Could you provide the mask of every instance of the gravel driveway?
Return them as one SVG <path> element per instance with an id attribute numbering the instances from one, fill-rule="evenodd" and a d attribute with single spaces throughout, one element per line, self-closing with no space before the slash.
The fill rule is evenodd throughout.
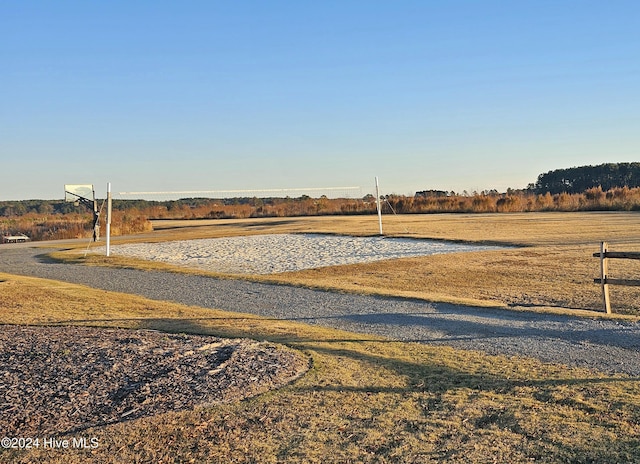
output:
<path id="1" fill-rule="evenodd" d="M 480 350 L 492 354 L 519 355 L 534 357 L 544 361 L 596 369 L 606 372 L 640 376 L 640 323 L 592 319 L 461 306 L 388 297 L 354 295 L 283 286 L 178 274 L 46 263 L 36 257 L 51 250 L 0 245 L 0 271 L 76 283 L 107 290 L 141 295 L 153 299 L 254 314 L 262 316 L 300 321 L 362 333 L 382 335 L 394 339 L 446 345 L 465 349 Z"/>

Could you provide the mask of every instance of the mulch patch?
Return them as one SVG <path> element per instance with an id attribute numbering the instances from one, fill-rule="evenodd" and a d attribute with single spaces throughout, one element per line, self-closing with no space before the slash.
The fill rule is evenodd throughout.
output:
<path id="1" fill-rule="evenodd" d="M 1 325 L 0 330 L 0 426 L 5 436 L 23 437 L 66 434 L 94 427 L 161 413 L 189 409 L 197 405 L 237 401 L 284 385 L 303 374 L 309 367 L 308 359 L 299 353 L 274 344 L 244 339 L 223 339 L 210 336 L 171 334 L 154 331 L 66 326 L 45 327 Z"/>

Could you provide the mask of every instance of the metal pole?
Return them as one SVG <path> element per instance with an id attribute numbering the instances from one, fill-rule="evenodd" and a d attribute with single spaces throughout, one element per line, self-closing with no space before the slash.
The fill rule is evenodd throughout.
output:
<path id="1" fill-rule="evenodd" d="M 111 183 L 107 183 L 107 205 L 106 228 L 106 256 L 109 257 L 110 255 L 110 232 L 111 224 L 112 204 L 111 187 Z"/>
<path id="2" fill-rule="evenodd" d="M 93 223 L 94 227 L 93 234 L 93 241 L 98 242 L 100 239 L 99 216 L 98 204 L 96 199 L 95 198 L 95 194 L 94 192 L 93 209 L 93 216 L 94 218 Z"/>
<path id="3" fill-rule="evenodd" d="M 378 178 L 376 175 L 375 179 L 376 189 L 376 201 L 378 217 L 379 227 L 379 235 L 383 235 L 382 221 L 381 208 L 380 198 L 379 187 Z"/>

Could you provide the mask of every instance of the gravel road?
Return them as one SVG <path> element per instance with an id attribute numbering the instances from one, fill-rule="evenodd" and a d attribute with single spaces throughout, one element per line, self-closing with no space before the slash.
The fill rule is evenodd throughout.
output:
<path id="1" fill-rule="evenodd" d="M 115 269 L 51 263 L 41 260 L 37 256 L 52 250 L 24 246 L 0 245 L 0 272 L 39 277 L 76 283 L 107 290 L 141 295 L 153 299 L 254 314 L 268 317 L 301 321 L 361 333 L 382 335 L 394 339 L 446 345 L 464 349 L 481 350 L 490 354 L 520 355 L 538 358 L 543 361 L 590 368 L 606 372 L 640 376 L 640 323 L 582 318 L 461 306 L 388 297 L 363 296 L 291 287 L 159 272 L 148 272 L 126 269 Z"/>

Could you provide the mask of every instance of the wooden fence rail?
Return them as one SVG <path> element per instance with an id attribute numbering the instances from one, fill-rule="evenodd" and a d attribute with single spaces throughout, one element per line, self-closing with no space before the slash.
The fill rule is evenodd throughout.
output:
<path id="1" fill-rule="evenodd" d="M 614 279 L 608 277 L 608 259 L 627 259 L 640 260 L 640 252 L 616 252 L 608 251 L 606 242 L 600 242 L 600 253 L 594 253 L 593 256 L 600 258 L 600 278 L 594 279 L 594 282 L 600 284 L 602 289 L 604 309 L 607 314 L 612 314 L 608 285 L 636 286 L 640 286 L 640 280 L 634 279 Z"/>

